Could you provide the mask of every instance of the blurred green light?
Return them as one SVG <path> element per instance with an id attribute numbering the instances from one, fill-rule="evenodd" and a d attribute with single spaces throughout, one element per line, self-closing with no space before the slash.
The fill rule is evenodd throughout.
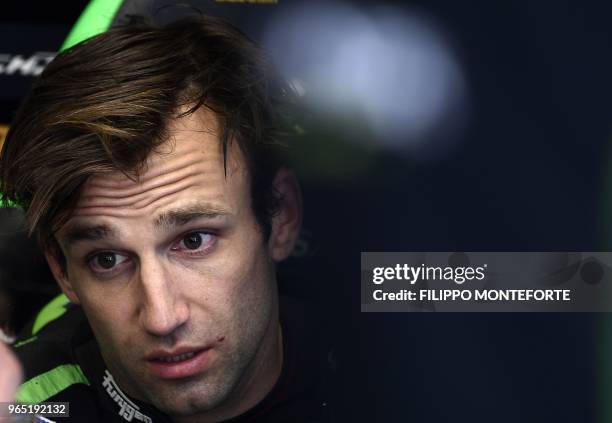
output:
<path id="1" fill-rule="evenodd" d="M 0 207 L 7 208 L 21 208 L 19 204 L 15 203 L 14 201 L 6 200 L 4 199 L 2 194 L 0 192 Z"/>

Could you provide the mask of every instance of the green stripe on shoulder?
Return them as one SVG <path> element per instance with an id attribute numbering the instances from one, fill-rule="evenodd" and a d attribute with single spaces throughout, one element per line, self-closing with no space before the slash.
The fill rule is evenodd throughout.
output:
<path id="1" fill-rule="evenodd" d="M 69 303 L 69 299 L 63 294 L 60 294 L 44 306 L 41 310 L 37 315 L 35 319 L 34 323 L 32 327 L 32 335 L 36 334 L 45 326 L 52 321 L 55 320 L 64 314 L 67 310 L 65 306 Z"/>
<path id="2" fill-rule="evenodd" d="M 16 396 L 17 401 L 27 403 L 39 403 L 44 401 L 75 384 L 82 384 L 89 385 L 89 382 L 83 373 L 79 365 L 73 364 L 66 364 L 57 367 L 47 372 L 37 376 L 27 381 L 20 386 Z"/>

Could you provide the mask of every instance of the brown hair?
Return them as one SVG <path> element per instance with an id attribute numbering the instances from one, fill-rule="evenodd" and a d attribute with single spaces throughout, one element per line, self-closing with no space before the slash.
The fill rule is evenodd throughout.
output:
<path id="1" fill-rule="evenodd" d="M 19 110 L 9 132 L 0 157 L 0 189 L 6 200 L 15 201 L 24 208 L 29 231 L 38 233 L 40 241 L 46 244 L 71 215 L 83 184 L 93 174 L 110 171 L 119 171 L 136 178 L 149 154 L 165 141 L 167 121 L 177 117 L 180 108 L 188 105 L 190 114 L 202 106 L 211 109 L 219 118 L 224 155 L 229 142 L 236 140 L 244 154 L 251 179 L 252 207 L 266 239 L 269 235 L 271 217 L 277 208 L 277 198 L 272 188 L 272 180 L 279 167 L 279 102 L 288 95 L 287 89 L 275 75 L 260 48 L 237 29 L 219 18 L 201 16 L 180 21 L 162 28 L 140 22 L 113 29 L 85 41 L 58 55 L 45 69 Z"/>

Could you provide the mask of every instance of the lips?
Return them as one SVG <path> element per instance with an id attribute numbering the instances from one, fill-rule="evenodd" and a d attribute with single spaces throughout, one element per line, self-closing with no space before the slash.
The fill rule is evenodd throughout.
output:
<path id="1" fill-rule="evenodd" d="M 163 379 L 173 379 L 190 377 L 203 372 L 209 367 L 213 352 L 212 348 L 183 348 L 170 351 L 157 351 L 150 354 L 145 357 L 146 364 L 150 372 L 156 376 Z"/>
<path id="2" fill-rule="evenodd" d="M 196 353 L 194 352 L 187 352 L 189 353 L 185 353 L 178 355 L 170 355 L 159 357 L 152 360 L 159 361 L 165 363 L 174 363 L 181 362 L 193 357 Z"/>

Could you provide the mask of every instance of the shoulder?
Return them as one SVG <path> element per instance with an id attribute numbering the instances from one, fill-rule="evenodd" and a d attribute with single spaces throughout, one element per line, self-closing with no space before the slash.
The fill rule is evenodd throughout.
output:
<path id="1" fill-rule="evenodd" d="M 63 299 L 58 297 L 42 310 L 13 346 L 14 350 L 22 364 L 24 371 L 24 382 L 17 393 L 17 399 L 22 402 L 35 403 L 52 400 L 59 400 L 69 394 L 75 395 L 81 399 L 81 391 L 90 384 L 73 354 L 73 346 L 79 327 L 87 323 L 80 307 L 73 306 Z"/>

